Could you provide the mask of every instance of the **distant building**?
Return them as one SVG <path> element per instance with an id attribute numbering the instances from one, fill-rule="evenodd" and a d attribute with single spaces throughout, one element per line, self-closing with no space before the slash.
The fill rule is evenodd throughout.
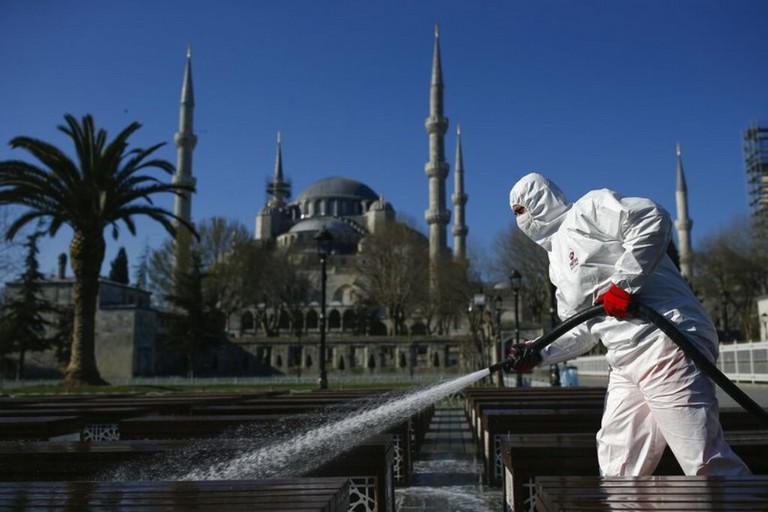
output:
<path id="1" fill-rule="evenodd" d="M 755 236 L 768 241 L 768 125 L 753 124 L 745 130 L 743 137 L 745 165 L 749 192 L 749 203 L 751 210 L 752 224 Z"/>
<path id="2" fill-rule="evenodd" d="M 157 372 L 158 352 L 156 345 L 157 331 L 156 313 L 150 306 L 150 293 L 134 287 L 102 279 L 99 285 L 98 306 L 96 314 L 96 360 L 101 376 L 107 380 L 128 378 L 145 375 L 153 375 Z M 54 349 L 43 352 L 31 352 L 26 355 L 25 374 L 28 378 L 56 378 L 62 375 L 66 361 L 58 361 Z M 40 282 L 42 297 L 62 310 L 72 306 L 72 292 L 74 279 L 65 277 L 60 265 L 58 276 Z M 12 297 L 19 292 L 21 284 L 17 282 L 10 282 L 5 284 L 7 296 Z M 55 322 L 54 316 L 50 316 L 50 321 Z M 53 325 L 48 332 L 55 330 Z"/>

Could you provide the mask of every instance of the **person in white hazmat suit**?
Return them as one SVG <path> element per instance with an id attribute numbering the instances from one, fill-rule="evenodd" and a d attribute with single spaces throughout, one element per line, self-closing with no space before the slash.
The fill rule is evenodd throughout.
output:
<path id="1" fill-rule="evenodd" d="M 671 238 L 671 219 L 666 211 L 649 199 L 623 196 L 608 189 L 591 191 L 571 205 L 561 190 L 544 176 L 532 172 L 519 180 L 510 191 L 509 200 L 519 229 L 549 253 L 549 278 L 555 286 L 559 317 L 566 318 L 594 304 L 602 303 L 607 314 L 581 324 L 539 352 L 525 344 L 514 346 L 510 352 L 518 370 L 527 370 L 539 364 L 554 364 L 571 359 L 590 350 L 601 340 L 606 348 L 610 373 L 601 428 L 597 434 L 599 464 L 602 476 L 635 476 L 652 474 L 668 444 L 686 475 L 747 475 L 751 472 L 725 441 L 719 418 L 718 405 L 714 384 L 666 335 L 646 320 L 627 317 L 627 309 L 634 298 L 672 321 L 707 358 L 714 362 L 718 356 L 718 337 L 711 320 L 666 252 Z"/>

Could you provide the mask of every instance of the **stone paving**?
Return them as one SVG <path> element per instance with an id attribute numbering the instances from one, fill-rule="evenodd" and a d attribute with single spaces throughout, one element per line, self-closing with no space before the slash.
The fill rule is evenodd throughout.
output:
<path id="1" fill-rule="evenodd" d="M 463 409 L 446 407 L 439 407 L 435 412 L 423 445 L 414 463 L 414 470 L 411 486 L 396 490 L 396 512 L 480 512 L 501 510 L 503 500 L 501 490 L 487 487 L 482 484 L 482 466 L 477 456 L 467 420 Z"/>

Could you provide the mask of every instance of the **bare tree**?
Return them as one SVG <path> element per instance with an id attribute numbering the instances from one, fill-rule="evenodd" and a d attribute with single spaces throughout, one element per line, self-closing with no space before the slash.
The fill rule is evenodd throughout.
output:
<path id="1" fill-rule="evenodd" d="M 236 245 L 244 243 L 250 239 L 247 229 L 238 221 L 217 217 L 202 220 L 197 228 L 199 239 L 193 241 L 191 250 L 199 255 L 201 269 L 206 272 L 217 262 L 223 261 Z M 160 247 L 152 251 L 146 258 L 146 268 L 147 286 L 153 293 L 154 299 L 162 305 L 162 298 L 172 294 L 173 276 L 173 240 L 167 238 Z M 214 279 L 208 278 L 209 286 L 214 288 L 220 284 Z"/>
<path id="2" fill-rule="evenodd" d="M 268 251 L 265 265 L 261 272 L 258 295 L 254 297 L 253 303 L 258 304 L 257 317 L 267 335 L 278 336 L 284 315 L 292 332 L 295 332 L 294 322 L 301 307 L 307 301 L 310 289 L 310 284 L 307 278 L 302 275 L 296 265 L 291 260 L 287 251 L 273 249 Z"/>
<path id="3" fill-rule="evenodd" d="M 696 269 L 694 284 L 696 292 L 702 299 L 723 331 L 740 330 L 743 338 L 754 339 L 759 331 L 756 303 L 756 298 L 768 292 L 768 248 L 765 243 L 753 237 L 747 218 L 739 218 L 732 222 L 724 229 L 703 239 L 697 252 Z M 724 332 L 725 337 L 738 337 L 738 333 Z"/>
<path id="4" fill-rule="evenodd" d="M 551 286 L 548 274 L 548 259 L 546 251 L 520 231 L 513 221 L 507 229 L 499 234 L 495 240 L 494 245 L 495 258 L 491 264 L 491 274 L 496 281 L 505 282 L 513 271 L 517 270 L 523 277 L 521 293 L 522 299 L 530 310 L 535 322 L 542 323 L 543 319 L 543 313 L 548 310 L 551 298 Z"/>
<path id="5" fill-rule="evenodd" d="M 384 309 L 390 325 L 388 330 L 390 335 L 406 334 L 405 320 L 415 312 L 418 305 L 426 303 L 425 294 L 429 289 L 429 267 L 428 246 L 423 236 L 411 228 L 400 223 L 385 226 L 382 230 L 367 237 L 364 241 L 357 262 L 357 271 L 364 277 L 361 281 L 361 287 L 371 301 Z"/>
<path id="6" fill-rule="evenodd" d="M 298 332 L 295 323 L 303 306 L 308 302 L 310 283 L 301 270 L 292 260 L 290 253 L 253 240 L 235 244 L 232 251 L 224 258 L 213 265 L 211 271 L 211 282 L 217 295 L 221 309 L 229 316 L 247 307 L 254 307 L 255 319 L 269 337 L 279 335 L 281 323 L 288 322 L 291 332 Z"/>
<path id="7" fill-rule="evenodd" d="M 196 244 L 195 250 L 199 252 L 201 259 L 201 263 L 205 269 L 212 266 L 216 261 L 220 261 L 224 258 L 232 251 L 234 247 L 250 240 L 251 236 L 245 226 L 240 221 L 219 217 L 212 217 L 202 221 L 197 229 L 201 239 Z"/>
<path id="8" fill-rule="evenodd" d="M 475 292 L 483 287 L 479 278 L 473 275 L 464 262 L 457 262 L 449 258 L 444 258 L 436 262 L 437 282 L 432 294 L 425 294 L 419 297 L 424 302 L 422 309 L 426 312 L 428 333 L 433 334 L 447 334 L 463 319 L 468 304 Z"/>

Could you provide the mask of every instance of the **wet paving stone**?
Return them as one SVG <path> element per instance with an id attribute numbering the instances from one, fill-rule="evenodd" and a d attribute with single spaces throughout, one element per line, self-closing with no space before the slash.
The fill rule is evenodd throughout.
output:
<path id="1" fill-rule="evenodd" d="M 501 510 L 503 497 L 501 490 L 487 487 L 482 484 L 482 465 L 478 459 L 464 411 L 457 408 L 438 408 L 432 420 L 423 446 L 414 462 L 414 470 L 410 487 L 396 489 L 396 512 L 488 512 Z"/>

